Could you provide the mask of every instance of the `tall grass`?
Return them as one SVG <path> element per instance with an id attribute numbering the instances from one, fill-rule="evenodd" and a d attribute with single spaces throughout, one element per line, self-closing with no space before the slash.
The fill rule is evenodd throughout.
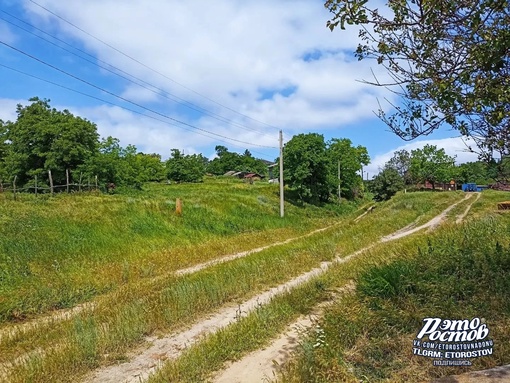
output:
<path id="1" fill-rule="evenodd" d="M 338 382 L 381 381 L 404 382 L 420 382 L 469 370 L 483 369 L 510 363 L 510 257 L 510 215 L 496 213 L 494 201 L 508 198 L 508 194 L 488 194 L 486 198 L 484 193 L 474 209 L 476 219 L 468 219 L 464 225 L 442 227 L 437 233 L 422 237 L 415 242 L 412 251 L 401 251 L 397 260 L 367 266 L 357 279 L 356 293 L 341 299 L 328 310 L 321 324 L 328 343 L 318 348 L 309 347 L 314 340 L 313 334 L 306 340 L 298 354 L 280 378 L 280 382 Z M 473 359 L 473 367 L 434 367 L 430 359 L 412 355 L 412 342 L 420 328 L 424 317 L 433 317 L 457 319 L 485 318 L 495 344 L 493 356 Z"/>
<path id="2" fill-rule="evenodd" d="M 310 206 L 300 208 L 288 205 L 284 221 L 279 216 L 275 185 L 259 185 L 209 183 L 196 185 L 149 185 L 146 191 L 127 195 L 90 195 L 86 194 L 58 195 L 54 197 L 22 195 L 16 202 L 8 194 L 0 194 L 0 322 L 10 320 L 21 320 L 32 315 L 54 309 L 69 307 L 114 289 L 127 282 L 148 278 L 232 252 L 242 251 L 279 239 L 284 239 L 330 222 L 337 213 Z M 184 215 L 178 218 L 174 213 L 176 197 L 184 200 Z M 346 211 L 356 208 L 349 205 Z"/>
<path id="3" fill-rule="evenodd" d="M 396 226 L 401 227 L 418 219 L 426 219 L 442 210 L 444 205 L 461 196 L 453 194 L 426 194 L 420 199 L 411 198 L 407 205 L 413 207 L 403 214 L 399 205 L 405 204 L 406 196 L 402 196 L 390 203 L 382 204 L 378 212 L 367 216 L 366 220 L 355 224 L 351 218 L 327 231 L 293 243 L 269 249 L 257 254 L 206 269 L 194 274 L 177 278 L 169 275 L 163 278 L 141 280 L 129 283 L 99 300 L 94 312 L 84 312 L 71 320 L 64 321 L 53 327 L 43 327 L 15 335 L 1 342 L 2 358 L 7 361 L 12 360 L 21 354 L 36 347 L 52 350 L 53 345 L 57 345 L 55 350 L 31 358 L 29 363 L 18 366 L 9 381 L 20 382 L 29 379 L 33 381 L 73 381 L 76 375 L 84 372 L 97 365 L 124 358 L 127 350 L 142 341 L 147 334 L 170 331 L 190 322 L 228 302 L 245 299 L 272 285 L 280 283 L 291 277 L 308 270 L 322 261 L 332 259 L 340 243 L 342 249 L 360 249 L 366 241 L 375 241 L 382 235 L 388 234 Z M 127 265 L 124 269 L 125 278 L 130 278 L 131 269 Z M 81 342 L 87 345 L 86 351 L 80 347 Z"/>

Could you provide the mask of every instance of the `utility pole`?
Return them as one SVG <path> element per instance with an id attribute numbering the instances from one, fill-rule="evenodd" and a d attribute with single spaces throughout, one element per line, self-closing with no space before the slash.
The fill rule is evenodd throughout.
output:
<path id="1" fill-rule="evenodd" d="M 338 192 L 338 196 L 339 202 L 341 199 L 341 173 L 340 164 L 340 160 L 338 160 Z"/>
<path id="2" fill-rule="evenodd" d="M 284 190 L 283 169 L 283 134 L 281 129 L 279 132 L 279 142 L 280 156 L 279 160 L 280 172 L 280 178 L 279 182 L 280 188 L 280 215 L 283 219 L 284 215 Z"/>

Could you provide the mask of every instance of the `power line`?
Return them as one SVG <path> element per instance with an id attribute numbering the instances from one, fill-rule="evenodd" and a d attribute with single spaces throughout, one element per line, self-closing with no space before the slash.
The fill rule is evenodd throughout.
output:
<path id="1" fill-rule="evenodd" d="M 182 84 L 162 73 L 127 54 L 123 52 L 117 48 L 86 31 L 78 26 L 71 22 L 45 7 L 33 0 L 29 0 L 30 2 L 46 11 L 59 19 L 90 37 L 101 43 L 120 54 L 129 59 L 157 74 L 169 80 L 185 89 L 222 107 L 235 113 L 258 123 L 269 127 L 275 129 L 280 129 L 276 127 L 248 116 L 237 111 L 214 100 L 209 97 L 202 94 Z"/>
<path id="2" fill-rule="evenodd" d="M 278 149 L 274 147 L 250 143 L 240 140 L 235 139 L 200 128 L 188 123 L 179 120 L 141 105 L 116 94 L 94 84 L 86 80 L 80 78 L 36 57 L 0 40 L 0 44 L 1 44 L 24 55 L 53 69 L 90 86 L 133 105 L 150 112 L 178 123 L 209 134 L 229 140 L 253 146 L 265 148 Z"/>
<path id="3" fill-rule="evenodd" d="M 109 67 L 103 66 L 94 61 L 84 57 L 49 40 L 0 16 L 0 19 L 19 29 L 36 37 L 50 44 L 83 60 L 145 89 L 150 91 L 159 96 L 163 97 L 190 109 L 209 116 L 215 119 L 232 125 L 244 130 L 257 132 L 265 135 L 269 135 L 268 133 L 255 129 L 244 126 L 227 118 L 206 109 L 188 101 L 133 75 L 127 72 L 80 49 L 55 36 L 54 36 L 35 26 L 1 9 L 0 11 L 13 18 L 46 35 L 57 41 L 62 43 L 77 51 L 86 55 Z"/>
<path id="4" fill-rule="evenodd" d="M 66 86 L 25 72 L 0 63 L 0 67 L 6 68 L 7 69 L 18 73 L 61 88 L 105 103 L 128 111 L 163 123 L 188 131 L 201 135 L 208 138 L 211 138 L 217 141 L 223 142 L 227 144 L 236 146 L 240 148 L 246 149 L 246 147 L 211 136 L 201 132 L 197 132 L 191 129 L 186 128 L 171 122 L 167 121 L 161 119 L 126 107 L 103 99 L 98 97 Z M 255 153 L 268 159 L 272 159 L 272 158 L 263 153 L 251 150 L 249 152 Z"/>

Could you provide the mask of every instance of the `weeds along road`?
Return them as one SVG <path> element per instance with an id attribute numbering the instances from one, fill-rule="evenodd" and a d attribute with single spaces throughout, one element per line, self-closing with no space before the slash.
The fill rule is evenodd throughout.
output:
<path id="1" fill-rule="evenodd" d="M 96 306 L 96 302 L 89 302 L 75 306 L 70 309 L 60 310 L 57 312 L 18 324 L 14 324 L 0 330 L 0 341 L 4 338 L 17 336 L 18 334 L 33 330 L 41 326 L 55 325 L 57 322 L 69 320 L 81 313 L 86 312 L 90 312 L 94 310 Z M 153 279 L 151 283 L 164 279 L 173 274 L 178 276 L 192 274 L 209 267 L 226 262 L 230 261 L 263 251 L 271 248 L 277 246 L 285 245 L 298 240 L 310 237 L 314 235 L 325 231 L 339 225 L 339 222 L 326 227 L 317 229 L 303 235 L 272 243 L 268 245 L 237 253 L 223 256 L 203 263 L 196 264 L 196 265 L 171 272 L 165 275 L 161 275 Z"/>
<path id="2" fill-rule="evenodd" d="M 111 368 L 99 368 L 84 381 L 137 381 L 156 369 L 162 361 L 180 356 L 183 345 L 188 346 L 232 322 L 269 303 L 271 299 L 297 287 L 326 271 L 331 265 L 345 262 L 374 246 L 381 238 L 397 231 L 411 222 L 420 223 L 441 211 L 460 196 L 446 195 L 435 196 L 413 196 L 384 205 L 386 210 L 377 211 L 354 224 L 351 219 L 300 237 L 207 262 L 179 271 L 181 275 L 151 282 L 149 290 L 135 287 L 98 300 L 94 310 L 82 310 L 53 321 L 41 320 L 40 327 L 29 326 L 1 339 L 6 353 L 0 359 L 6 369 L 6 381 L 19 382 L 30 380 L 36 382 L 55 381 L 77 381 L 77 377 L 100 365 L 119 364 Z M 434 220 L 421 228 L 429 227 L 438 222 Z M 178 304 L 167 308 L 161 305 L 173 305 L 176 299 Z M 118 364 L 119 359 L 131 362 Z M 133 351 L 143 338 L 143 344 Z M 33 355 L 34 350 L 42 350 L 37 355 Z M 268 291 L 267 285 L 277 286 Z M 340 254 L 351 254 L 342 259 Z"/>
<path id="3" fill-rule="evenodd" d="M 165 360 L 177 358 L 185 348 L 201 340 L 205 336 L 213 333 L 233 323 L 240 316 L 246 316 L 262 305 L 268 304 L 274 297 L 298 286 L 324 273 L 333 265 L 347 262 L 376 245 L 376 244 L 396 240 L 428 228 L 435 228 L 446 216 L 450 210 L 471 197 L 469 193 L 464 199 L 451 205 L 435 217 L 422 225 L 384 237 L 376 243 L 343 257 L 338 256 L 329 262 L 322 262 L 320 266 L 289 281 L 254 297 L 237 306 L 226 307 L 216 314 L 203 321 L 197 323 L 187 330 L 164 337 L 147 339 L 147 343 L 151 345 L 132 357 L 129 362 L 98 370 L 83 381 L 89 383 L 125 382 L 133 383 L 145 380 L 160 367 Z M 271 376 L 274 365 L 271 358 L 283 349 L 291 347 L 284 340 L 295 340 L 295 333 L 278 340 L 271 346 L 252 358 L 248 363 L 240 362 L 224 372 L 224 374 L 217 378 L 217 382 L 261 382 Z M 310 326 L 312 322 L 304 318 L 290 326 L 305 328 Z M 242 376 L 238 375 L 242 372 Z"/>

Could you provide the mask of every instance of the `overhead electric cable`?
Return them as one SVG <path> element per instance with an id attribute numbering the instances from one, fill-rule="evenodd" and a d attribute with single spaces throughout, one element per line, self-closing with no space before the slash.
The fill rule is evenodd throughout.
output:
<path id="1" fill-rule="evenodd" d="M 0 44 L 5 46 L 49 67 L 68 76 L 86 84 L 110 95 L 145 110 L 181 124 L 203 132 L 233 141 L 254 146 L 265 148 L 278 149 L 274 147 L 262 145 L 247 142 L 231 138 L 217 133 L 211 132 L 188 123 L 179 120 L 159 112 L 153 110 L 116 94 L 94 84 L 86 80 L 80 78 L 59 68 L 36 57 L 0 40 Z"/>
<path id="2" fill-rule="evenodd" d="M 98 97 L 69 87 L 25 72 L 0 63 L 0 67 L 6 68 L 7 69 L 18 73 L 61 88 L 105 103 L 125 110 L 163 123 L 188 131 L 231 145 L 246 149 L 246 146 L 240 146 L 239 144 L 226 141 L 213 136 L 208 135 L 205 133 L 199 132 L 183 127 L 172 122 L 161 119 L 126 107 Z M 272 160 L 272 158 L 263 153 L 251 150 L 249 151 L 251 152 Z"/>
<path id="3" fill-rule="evenodd" d="M 40 4 L 33 0 L 29 0 L 30 2 L 56 17 L 69 25 L 108 47 L 113 50 L 127 58 L 133 61 L 155 73 L 169 80 L 187 90 L 222 107 L 235 113 L 258 123 L 269 127 L 275 129 L 280 129 L 276 127 L 241 113 L 210 98 L 180 83 L 166 75 L 151 67 L 131 56 L 123 52 L 117 48 L 95 36 L 88 32 L 66 19 Z"/>
<path id="4" fill-rule="evenodd" d="M 152 92 L 157 95 L 163 97 L 190 109 L 206 115 L 220 121 L 247 131 L 252 131 L 269 136 L 269 133 L 259 130 L 247 127 L 234 121 L 199 106 L 169 92 L 131 74 L 80 49 L 55 36 L 54 36 L 35 26 L 1 9 L 0 11 L 42 33 L 68 46 L 73 49 L 90 57 L 98 62 L 86 58 L 47 39 L 0 16 L 0 19 L 19 29 L 36 37 L 87 62 L 141 87 Z M 104 63 L 107 67 L 100 65 L 96 62 Z M 116 71 L 117 71 L 123 74 L 116 73 Z"/>

